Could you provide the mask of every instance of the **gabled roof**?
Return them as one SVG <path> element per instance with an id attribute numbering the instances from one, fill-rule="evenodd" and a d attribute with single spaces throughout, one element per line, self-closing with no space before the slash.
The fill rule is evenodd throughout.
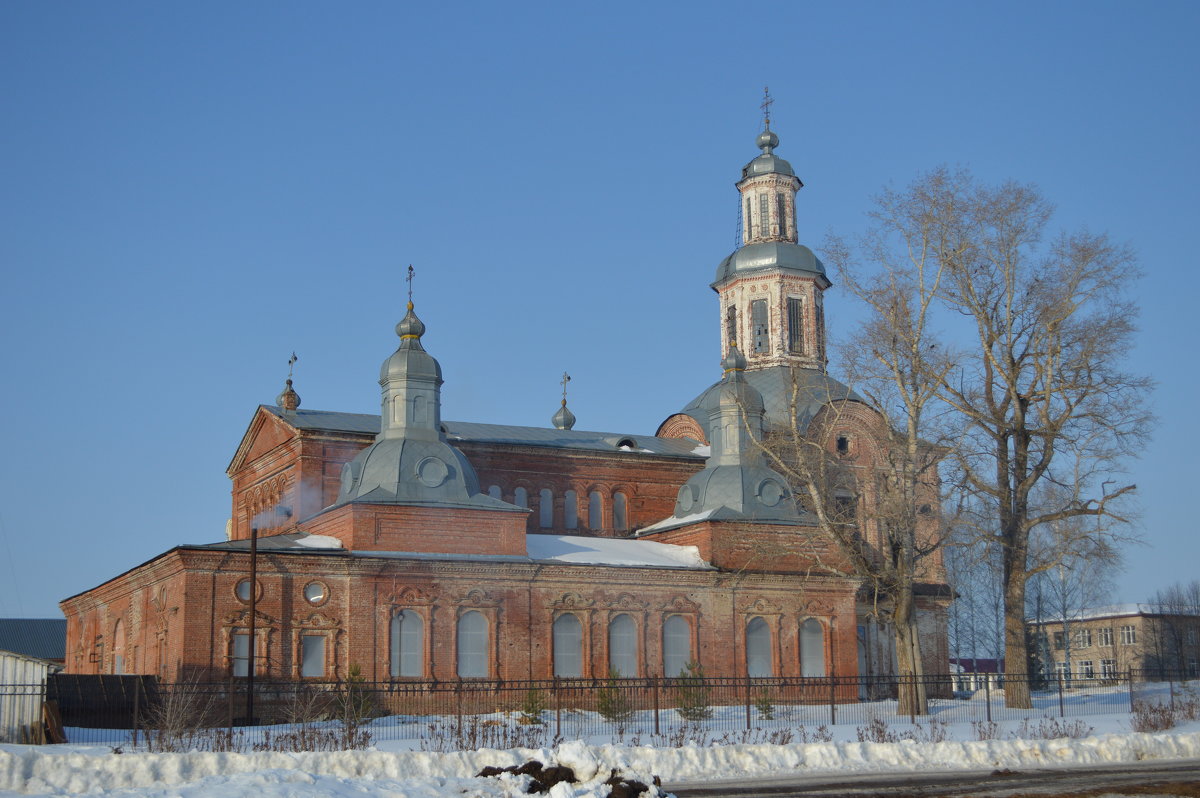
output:
<path id="1" fill-rule="evenodd" d="M 705 455 L 696 452 L 697 442 L 686 439 L 659 438 L 649 434 L 633 434 L 449 421 L 443 421 L 442 426 L 450 443 L 488 443 L 591 451 L 618 452 L 695 460 L 705 460 Z M 377 434 L 380 428 L 379 415 L 299 409 L 287 412 L 276 406 L 265 405 L 261 408 L 298 429 L 356 434 Z"/>
<path id="2" fill-rule="evenodd" d="M 52 619 L 0 618 L 0 649 L 41 659 L 63 661 L 65 656 L 66 619 Z"/>

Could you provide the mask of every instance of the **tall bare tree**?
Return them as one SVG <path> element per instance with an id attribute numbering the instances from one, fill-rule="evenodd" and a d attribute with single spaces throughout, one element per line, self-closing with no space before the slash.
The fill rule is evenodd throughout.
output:
<path id="1" fill-rule="evenodd" d="M 995 186 L 982 185 L 965 173 L 940 170 L 925 179 L 945 180 L 954 190 L 933 198 L 928 211 L 943 234 L 937 257 L 945 270 L 939 296 L 971 327 L 973 342 L 955 370 L 942 380 L 941 395 L 966 419 L 968 431 L 957 451 L 964 484 L 995 519 L 983 519 L 978 528 L 1001 552 L 1005 603 L 1005 660 L 1008 673 L 1025 672 L 1028 662 L 1025 631 L 1026 586 L 1030 575 L 1031 534 L 1040 526 L 1083 516 L 1122 518 L 1121 503 L 1136 486 L 1110 482 L 1146 436 L 1151 420 L 1145 399 L 1153 381 L 1125 371 L 1125 361 L 1134 338 L 1136 307 L 1126 293 L 1138 273 L 1131 251 L 1104 236 L 1080 230 L 1043 241 L 1053 209 L 1034 187 L 1011 182 Z M 1013 681 L 1005 689 L 1009 707 L 1031 707 L 1028 684 Z M 1055 486 L 1056 503 L 1035 505 L 1035 490 Z M 1111 526 L 1088 527 L 1106 535 Z"/>
<path id="2" fill-rule="evenodd" d="M 792 428 L 767 446 L 775 467 L 800 488 L 804 503 L 862 581 L 880 619 L 894 630 L 898 673 L 902 676 L 898 710 L 906 715 L 927 713 L 915 588 L 918 581 L 944 582 L 940 561 L 935 555 L 942 541 L 938 464 L 944 454 L 938 416 L 944 409 L 936 393 L 955 364 L 935 338 L 929 324 L 945 268 L 935 254 L 945 247 L 944 234 L 927 211 L 928 203 L 920 194 L 885 191 L 878 199 L 871 229 L 853 242 L 831 236 L 823 251 L 844 284 L 867 308 L 868 316 L 860 331 L 840 348 L 848 378 L 871 408 L 845 401 L 828 404 L 807 429 Z M 867 437 L 853 453 L 839 443 L 838 430 L 846 426 L 847 415 L 854 416 L 851 426 Z M 944 194 L 948 190 L 932 182 L 923 188 Z M 799 382 L 793 391 L 793 405 L 799 404 Z"/>

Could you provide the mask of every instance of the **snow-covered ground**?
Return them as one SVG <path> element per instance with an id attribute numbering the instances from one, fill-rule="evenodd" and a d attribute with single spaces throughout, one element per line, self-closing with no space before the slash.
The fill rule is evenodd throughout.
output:
<path id="1" fill-rule="evenodd" d="M 421 742 L 411 739 L 378 742 L 370 751 L 279 753 L 147 753 L 131 750 L 115 754 L 111 746 L 0 746 L 0 796 L 23 794 L 149 796 L 282 798 L 286 796 L 387 796 L 413 798 L 440 796 L 478 796 L 482 798 L 524 795 L 528 777 L 474 778 L 484 766 L 515 766 L 532 759 L 573 768 L 580 783 L 556 785 L 549 794 L 553 798 L 606 798 L 610 789 L 602 783 L 615 771 L 649 784 L 653 775 L 674 783 L 795 773 L 1018 769 L 1200 757 L 1200 721 L 1189 721 L 1163 734 L 1132 733 L 1128 713 L 1117 713 L 1035 722 L 1003 721 L 988 729 L 979 741 L 980 724 L 957 722 L 914 728 L 902 717 L 877 715 L 881 730 L 917 738 L 895 742 L 859 742 L 860 727 L 848 724 L 827 728 L 832 740 L 774 745 L 756 741 L 763 733 L 736 735 L 696 727 L 693 740 L 677 745 L 614 744 L 596 739 L 573 740 L 548 749 L 482 750 L 443 753 L 415 750 Z M 1087 735 L 1077 739 L 1027 739 L 1015 735 L 1080 723 Z M 821 732 L 810 728 L 804 731 L 810 741 Z"/>

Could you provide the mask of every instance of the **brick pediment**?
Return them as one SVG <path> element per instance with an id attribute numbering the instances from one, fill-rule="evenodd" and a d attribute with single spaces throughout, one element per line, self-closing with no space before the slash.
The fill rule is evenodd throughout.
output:
<path id="1" fill-rule="evenodd" d="M 231 476 L 259 457 L 277 448 L 293 438 L 296 434 L 296 430 L 260 406 L 256 412 L 226 472 Z"/>

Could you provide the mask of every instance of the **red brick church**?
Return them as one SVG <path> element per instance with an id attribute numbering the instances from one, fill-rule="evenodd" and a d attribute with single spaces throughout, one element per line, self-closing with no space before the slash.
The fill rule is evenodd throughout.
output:
<path id="1" fill-rule="evenodd" d="M 368 680 L 645 676 L 674 676 L 696 659 L 708 675 L 800 677 L 894 672 L 891 636 L 873 620 L 871 604 L 782 476 L 767 466 L 754 439 L 775 427 L 819 430 L 829 451 L 866 475 L 880 459 L 881 419 L 859 396 L 826 374 L 823 292 L 831 285 L 818 258 L 797 240 L 794 203 L 801 184 L 790 164 L 773 153 L 779 140 L 768 128 L 756 140 L 762 152 L 742 169 L 742 246 L 720 263 L 712 286 L 719 298 L 723 377 L 648 435 L 577 431 L 565 400 L 547 429 L 441 420 L 442 365 L 421 344 L 425 329 L 411 302 L 396 329 L 400 344 L 381 366 L 381 416 L 303 409 L 290 379 L 275 404 L 257 408 L 229 466 L 233 515 L 223 542 L 179 546 L 61 603 L 67 623 L 66 669 L 74 673 L 152 673 L 162 678 L 244 676 L 249 665 L 251 597 L 255 598 L 254 673 L 268 677 L 334 679 L 357 665 Z M 939 560 L 929 562 L 918 596 L 925 673 L 945 673 L 947 665 L 944 576 Z M 856 511 L 865 539 L 872 539 L 869 480 Z M 257 582 L 250 581 L 252 528 L 257 530 Z"/>

